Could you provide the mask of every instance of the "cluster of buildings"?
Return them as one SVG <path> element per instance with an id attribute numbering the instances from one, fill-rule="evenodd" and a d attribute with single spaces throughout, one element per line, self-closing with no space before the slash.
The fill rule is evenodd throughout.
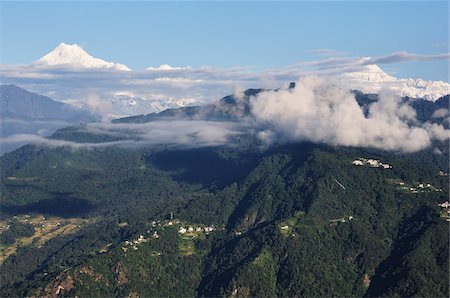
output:
<path id="1" fill-rule="evenodd" d="M 415 187 L 410 187 L 409 190 L 412 193 L 417 193 L 427 191 L 431 191 L 442 192 L 443 190 L 435 187 L 429 183 L 417 183 L 419 184 Z"/>
<path id="2" fill-rule="evenodd" d="M 191 225 L 184 227 L 179 220 L 174 220 L 172 215 L 170 220 L 158 221 L 152 221 L 151 225 L 154 229 L 147 230 L 145 234 L 148 235 L 147 238 L 143 235 L 139 235 L 137 239 L 131 240 L 126 240 L 121 248 L 125 253 L 129 250 L 138 250 L 138 246 L 143 243 L 150 241 L 152 239 L 158 239 L 162 236 L 156 231 L 167 227 L 176 228 L 179 226 L 178 231 L 179 234 L 194 233 L 194 232 L 199 233 L 205 232 L 207 234 L 216 230 L 215 226 L 195 226 Z"/>
<path id="3" fill-rule="evenodd" d="M 137 239 L 133 240 L 127 240 L 124 242 L 124 246 L 122 246 L 122 250 L 125 252 L 127 252 L 129 250 L 138 250 L 138 246 L 143 243 L 147 242 L 151 239 L 149 238 L 145 238 L 144 235 L 139 235 Z M 153 231 L 151 238 L 155 239 L 159 239 L 160 237 L 160 233 L 159 235 L 157 231 Z M 148 229 L 147 234 L 151 234 L 151 231 L 149 230 Z"/>
<path id="4" fill-rule="evenodd" d="M 182 234 L 196 232 L 203 232 L 207 233 L 211 232 L 215 230 L 215 227 L 213 226 L 207 226 L 203 227 L 199 226 L 196 227 L 190 226 L 186 228 L 186 227 L 181 226 L 178 231 L 178 233 Z"/>
<path id="5" fill-rule="evenodd" d="M 412 193 L 420 193 L 433 191 L 438 192 L 442 192 L 443 190 L 435 187 L 430 183 L 419 182 L 412 185 L 409 185 L 399 179 L 387 179 L 388 183 L 390 183 L 399 186 L 399 188 L 407 192 Z"/>
<path id="6" fill-rule="evenodd" d="M 358 166 L 367 166 L 375 168 L 390 169 L 393 167 L 387 163 L 384 163 L 379 160 L 373 159 L 368 159 L 360 157 L 352 162 L 353 165 Z"/>
<path id="7" fill-rule="evenodd" d="M 179 234 L 183 234 L 195 232 L 204 232 L 208 233 L 213 231 L 217 229 L 213 226 L 192 226 L 194 225 L 183 226 L 181 222 L 177 219 L 173 219 L 173 215 L 171 215 L 171 219 L 170 220 L 166 220 L 162 222 L 158 221 L 152 221 L 152 227 L 175 227 L 179 226 L 178 231 Z"/>

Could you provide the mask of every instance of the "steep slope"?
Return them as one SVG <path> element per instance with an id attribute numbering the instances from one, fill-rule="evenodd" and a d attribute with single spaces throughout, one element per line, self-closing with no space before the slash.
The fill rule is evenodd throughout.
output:
<path id="1" fill-rule="evenodd" d="M 42 120 L 63 120 L 84 121 L 91 120 L 92 116 L 86 111 L 82 110 L 78 110 L 71 106 L 63 103 L 52 100 L 51 98 L 30 92 L 15 85 L 0 85 L 0 113 L 2 117 L 9 118 L 16 118 Z"/>
<path id="2" fill-rule="evenodd" d="M 73 125 L 85 122 L 90 122 L 98 119 L 98 117 L 85 110 L 75 108 L 69 105 L 55 101 L 48 97 L 33 93 L 14 85 L 0 85 L 0 122 L 1 128 L 0 133 L 0 137 L 5 138 L 20 134 L 26 134 L 44 136 L 48 136 L 58 129 L 66 126 Z M 24 139 L 18 141 L 3 139 L 0 153 L 7 152 L 19 147 L 28 141 Z"/>
<path id="3" fill-rule="evenodd" d="M 376 270 L 374 278 L 368 290 L 367 295 L 371 297 L 399 295 L 404 297 L 419 296 L 423 297 L 428 296 L 438 297 L 448 295 L 448 277 L 449 255 L 448 226 L 444 226 L 433 208 L 429 208 L 423 207 L 404 220 L 400 226 L 398 236 L 394 243 L 394 247 L 388 258 L 385 259 Z M 428 284 L 426 281 L 431 279 L 436 281 L 436 285 Z"/>
<path id="4" fill-rule="evenodd" d="M 13 215 L 40 214 L 65 218 L 83 218 L 91 223 L 75 232 L 58 237 L 42 246 L 26 246 L 0 265 L 1 295 L 48 295 L 60 285 L 66 295 L 119 295 L 220 296 L 358 296 L 373 293 L 390 296 L 414 290 L 422 295 L 445 296 L 447 268 L 443 262 L 449 256 L 445 246 L 447 225 L 437 206 L 448 197 L 448 178 L 439 175 L 436 166 L 417 164 L 414 155 L 401 155 L 367 150 L 339 148 L 303 143 L 260 150 L 257 144 L 244 150 L 232 147 L 218 147 L 186 150 L 105 148 L 79 150 L 24 147 L 1 158 L 2 180 L 2 210 L 13 221 Z M 391 256 L 400 255 L 422 267 L 429 264 L 436 273 L 430 279 L 417 268 L 399 276 L 396 272 L 401 265 Z M 353 160 L 361 156 L 379 159 L 392 165 L 389 170 L 351 165 Z M 397 181 L 401 181 L 411 187 L 424 180 L 442 191 L 426 190 L 416 193 L 403 189 Z M 426 227 L 437 233 L 432 239 L 435 249 L 421 244 L 420 253 L 411 254 L 403 249 L 416 241 L 426 244 L 431 234 Z M 214 232 L 179 233 L 180 226 L 215 226 Z M 377 280 L 392 273 L 402 286 L 385 288 Z M 420 227 L 417 238 L 407 238 L 408 233 L 416 233 L 411 227 Z M 427 216 L 416 216 L 424 207 Z M 126 243 L 137 240 L 136 249 Z M 202 169 L 201 161 L 213 167 Z M 140 234 L 147 240 L 139 243 Z"/>
<path id="5" fill-rule="evenodd" d="M 256 95 L 265 89 L 247 89 L 244 93 L 242 98 L 237 98 L 236 96 L 232 95 L 227 96 L 212 104 L 200 106 L 194 106 L 168 109 L 158 113 L 153 113 L 146 115 L 140 115 L 113 120 L 112 123 L 144 123 L 160 119 L 168 118 L 205 120 L 220 121 L 235 121 L 242 120 L 242 117 L 250 116 L 249 98 Z"/>

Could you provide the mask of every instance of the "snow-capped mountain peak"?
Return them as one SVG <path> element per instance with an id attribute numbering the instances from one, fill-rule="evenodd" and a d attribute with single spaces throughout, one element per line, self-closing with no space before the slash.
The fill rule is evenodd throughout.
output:
<path id="1" fill-rule="evenodd" d="M 348 78 L 356 80 L 363 82 L 391 82 L 397 80 L 396 78 L 388 74 L 381 69 L 378 65 L 374 64 L 368 64 L 370 65 L 365 65 L 360 68 L 363 68 L 359 71 L 354 72 L 350 72 L 345 74 Z"/>
<path id="2" fill-rule="evenodd" d="M 184 67 L 173 67 L 170 65 L 166 64 L 162 64 L 158 67 L 148 67 L 147 70 L 167 71 L 174 70 L 190 69 L 191 68 L 190 66 Z"/>
<path id="3" fill-rule="evenodd" d="M 180 99 L 170 98 L 162 98 L 158 99 L 154 98 L 143 98 L 135 96 L 128 92 L 118 92 L 114 94 L 111 100 L 111 110 L 108 116 L 112 118 L 118 118 L 137 115 L 144 114 L 148 114 L 156 112 L 160 112 L 167 109 L 172 108 L 178 108 L 188 106 L 197 105 L 201 103 L 201 102 L 195 99 L 189 98 Z"/>
<path id="4" fill-rule="evenodd" d="M 342 81 L 347 86 L 353 89 L 357 89 L 366 93 L 378 93 L 383 90 L 390 90 L 399 95 L 414 98 L 423 98 L 432 101 L 436 101 L 437 99 L 450 93 L 450 84 L 442 81 L 426 81 L 422 79 L 409 79 L 397 78 L 384 72 L 378 65 L 372 64 L 364 65 L 363 62 L 357 71 L 349 72 L 339 75 L 338 80 Z"/>
<path id="5" fill-rule="evenodd" d="M 55 49 L 35 62 L 35 64 L 41 65 L 56 66 L 67 66 L 79 68 L 112 68 L 118 70 L 126 71 L 130 71 L 131 69 L 124 65 L 118 63 L 108 62 L 90 55 L 77 44 L 71 44 L 60 43 Z"/>

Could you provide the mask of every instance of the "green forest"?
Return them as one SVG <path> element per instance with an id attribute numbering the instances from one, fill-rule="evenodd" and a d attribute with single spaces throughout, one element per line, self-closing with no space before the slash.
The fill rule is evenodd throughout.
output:
<path id="1" fill-rule="evenodd" d="M 443 203 L 449 199 L 449 142 L 434 141 L 430 147 L 415 153 L 394 152 L 368 148 L 341 147 L 303 142 L 265 145 L 251 132 L 244 131 L 225 145 L 195 148 L 167 146 L 92 146 L 83 147 L 27 145 L 0 157 L 1 184 L 0 255 L 0 296 L 5 297 L 283 297 L 449 297 L 449 208 Z M 187 118 L 202 114 L 216 121 L 236 121 L 229 113 L 241 104 L 239 117 L 244 117 L 249 107 L 249 98 L 261 89 L 248 89 L 242 102 L 231 96 L 221 99 L 222 106 L 191 107 L 123 119 L 116 121 L 138 123 L 176 115 Z M 80 125 L 59 130 L 50 138 L 85 143 L 97 143 L 119 140 L 110 135 L 89 133 Z M 434 103 L 419 100 L 414 102 L 418 118 L 424 121 L 434 121 L 433 112 L 449 104 L 447 95 Z M 354 92 L 362 108 L 377 100 L 377 96 Z"/>
<path id="2" fill-rule="evenodd" d="M 89 149 L 51 148 L 28 145 L 1 157 L 2 184 L 1 195 L 2 224 L 10 226 L 1 233 L 1 248 L 17 246 L 15 251 L 2 261 L 0 273 L 1 296 L 158 297 L 201 297 L 234 296 L 245 297 L 304 296 L 308 297 L 351 296 L 422 296 L 448 297 L 449 255 L 448 216 L 438 204 L 449 198 L 447 169 L 442 166 L 448 158 L 445 154 L 439 157 L 423 152 L 412 154 L 397 154 L 369 149 L 346 148 L 302 143 L 263 148 L 250 138 L 241 147 L 225 146 L 191 149 L 143 148 L 136 149 L 112 147 Z M 42 223 L 78 223 L 70 232 L 54 229 L 44 235 L 45 228 L 28 223 L 22 218 L 39 216 L 46 218 Z M 391 164 L 390 170 L 351 164 L 357 158 L 370 158 Z M 28 243 L 19 240 L 39 232 L 43 233 Z M 447 153 L 448 144 L 434 144 Z"/>

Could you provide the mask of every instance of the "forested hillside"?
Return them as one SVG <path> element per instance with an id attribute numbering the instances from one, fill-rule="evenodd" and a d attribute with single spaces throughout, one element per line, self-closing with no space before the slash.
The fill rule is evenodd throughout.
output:
<path id="1" fill-rule="evenodd" d="M 375 150 L 337 147 L 302 143 L 265 148 L 249 137 L 242 147 L 225 146 L 184 149 L 114 147 L 79 149 L 26 146 L 1 158 L 2 255 L 8 254 L 0 266 L 1 296 L 12 296 L 185 296 L 448 296 L 448 216 L 438 204 L 447 200 L 449 195 L 447 169 L 442 167 L 448 155 L 418 154 L 397 154 Z M 392 168 L 351 164 L 360 158 L 378 160 Z M 435 147 L 448 153 L 448 145 L 436 143 Z"/>

